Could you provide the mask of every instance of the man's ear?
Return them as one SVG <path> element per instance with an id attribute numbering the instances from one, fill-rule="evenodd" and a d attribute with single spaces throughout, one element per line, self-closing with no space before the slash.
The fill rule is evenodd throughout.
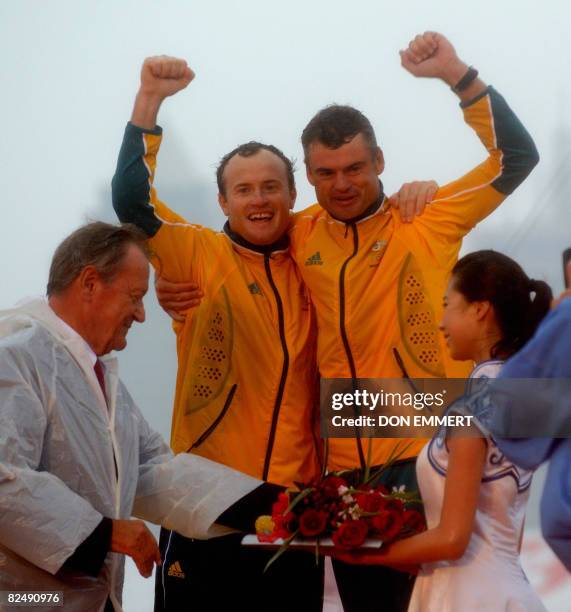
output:
<path id="1" fill-rule="evenodd" d="M 381 175 L 384 170 L 385 166 L 384 156 L 382 151 L 380 147 L 376 147 L 375 152 L 373 157 L 374 161 L 375 168 L 377 175 Z"/>
<path id="2" fill-rule="evenodd" d="M 77 281 L 82 297 L 87 301 L 91 301 L 98 288 L 101 283 L 101 277 L 95 266 L 89 265 L 83 268 L 78 277 L 76 283 Z"/>
<path id="3" fill-rule="evenodd" d="M 313 175 L 311 171 L 310 166 L 307 160 L 304 161 L 306 172 L 306 176 L 309 183 L 313 186 L 315 186 L 315 179 L 314 181 Z"/>
<path id="4" fill-rule="evenodd" d="M 295 188 L 291 188 L 290 191 L 290 193 L 291 201 L 289 206 L 290 210 L 294 208 L 295 203 L 297 196 L 297 192 Z"/>
<path id="5" fill-rule="evenodd" d="M 220 193 L 218 193 L 218 201 L 221 208 L 225 216 L 228 217 L 229 215 L 229 210 L 227 201 L 224 195 Z"/>

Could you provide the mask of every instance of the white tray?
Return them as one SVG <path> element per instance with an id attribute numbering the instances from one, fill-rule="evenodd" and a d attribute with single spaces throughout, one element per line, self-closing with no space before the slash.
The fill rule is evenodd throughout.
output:
<path id="1" fill-rule="evenodd" d="M 259 542 L 257 535 L 249 534 L 242 539 L 242 545 L 257 547 L 264 547 L 270 550 L 280 548 L 284 543 L 283 539 L 278 539 L 273 542 Z M 293 550 L 306 550 L 315 551 L 315 547 L 317 540 L 314 538 L 295 538 L 288 546 Z M 335 548 L 333 541 L 330 537 L 319 538 L 319 546 L 320 552 L 327 552 L 334 549 L 339 551 L 339 548 Z M 369 549 L 373 550 L 378 549 L 382 546 L 382 540 L 373 538 L 368 538 L 359 548 L 359 550 L 365 549 Z"/>

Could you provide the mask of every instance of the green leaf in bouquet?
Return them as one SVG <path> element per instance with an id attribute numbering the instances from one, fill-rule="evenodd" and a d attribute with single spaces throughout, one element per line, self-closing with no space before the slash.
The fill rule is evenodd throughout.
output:
<path id="1" fill-rule="evenodd" d="M 285 539 L 283 543 L 277 551 L 271 558 L 266 565 L 264 569 L 264 574 L 268 570 L 271 565 L 287 550 L 289 546 L 292 541 L 299 533 L 299 528 L 291 535 L 286 539 Z"/>
<path id="2" fill-rule="evenodd" d="M 299 492 L 296 496 L 290 503 L 284 514 L 291 512 L 296 505 L 306 497 L 312 493 L 314 489 L 310 487 Z"/>
<path id="3" fill-rule="evenodd" d="M 324 449 L 322 467 L 320 476 L 320 480 L 324 479 L 327 473 L 327 469 L 329 452 L 329 440 L 330 439 L 326 438 L 324 444 Z"/>
<path id="4" fill-rule="evenodd" d="M 405 445 L 402 449 L 397 452 L 398 447 L 400 446 L 400 441 L 391 452 L 386 462 L 382 465 L 371 475 L 367 478 L 365 478 L 362 484 L 367 485 L 376 486 L 381 475 L 403 456 L 403 455 L 410 447 L 413 443 L 411 442 Z"/>
<path id="5" fill-rule="evenodd" d="M 392 495 L 396 498 L 402 500 L 406 504 L 417 504 L 421 505 L 423 504 L 422 500 L 419 496 L 418 491 L 412 491 L 408 492 L 405 491 L 401 492 L 396 492 Z"/>
<path id="6" fill-rule="evenodd" d="M 316 566 L 319 565 L 320 549 L 320 540 L 318 536 L 316 539 L 315 554 L 315 558 Z"/>
<path id="7" fill-rule="evenodd" d="M 372 456 L 372 438 L 369 438 L 368 442 L 367 453 L 366 463 L 364 475 L 364 480 L 365 484 L 369 480 L 370 476 Z"/>

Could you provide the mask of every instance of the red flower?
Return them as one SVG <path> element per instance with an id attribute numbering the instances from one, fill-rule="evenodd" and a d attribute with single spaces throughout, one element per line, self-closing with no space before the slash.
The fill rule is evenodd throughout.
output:
<path id="1" fill-rule="evenodd" d="M 281 514 L 283 515 L 286 511 L 289 506 L 290 502 L 288 494 L 282 491 L 278 496 L 278 500 L 273 504 L 272 509 L 272 516 Z"/>
<path id="2" fill-rule="evenodd" d="M 335 499 L 339 497 L 338 490 L 340 486 L 347 486 L 346 481 L 342 478 L 337 476 L 329 475 L 322 481 L 321 486 L 321 490 L 324 497 L 330 499 Z"/>
<path id="3" fill-rule="evenodd" d="M 316 536 L 320 534 L 325 530 L 327 523 L 327 515 L 325 512 L 307 508 L 299 518 L 299 528 L 302 535 L 307 536 Z"/>
<path id="4" fill-rule="evenodd" d="M 426 527 L 424 518 L 422 514 L 418 511 L 413 509 L 404 510 L 403 517 L 404 528 L 410 530 L 415 533 L 419 533 L 425 530 Z"/>
<path id="5" fill-rule="evenodd" d="M 286 538 L 290 535 L 295 531 L 295 525 L 293 525 L 295 518 L 294 512 L 289 512 L 286 514 L 281 513 L 271 515 L 275 525 L 274 533 L 279 533 L 278 537 Z"/>
<path id="6" fill-rule="evenodd" d="M 294 517 L 292 511 L 285 514 L 290 502 L 288 494 L 283 492 L 279 494 L 278 499 L 272 506 L 272 516 L 275 526 L 273 534 L 276 538 L 282 538 L 284 539 L 290 536 L 292 532 L 289 528 L 291 522 Z"/>
<path id="7" fill-rule="evenodd" d="M 377 534 L 384 542 L 388 542 L 396 538 L 399 534 L 403 526 L 403 519 L 402 510 L 400 511 L 386 508 L 377 515 L 370 519 L 372 525 L 377 532 Z"/>
<path id="8" fill-rule="evenodd" d="M 386 506 L 386 501 L 380 494 L 373 492 L 366 493 L 361 493 L 356 495 L 356 501 L 360 508 L 365 512 L 378 512 L 382 510 Z"/>
<path id="9" fill-rule="evenodd" d="M 285 525 L 276 523 L 276 526 L 272 534 L 276 539 L 278 538 L 282 538 L 282 540 L 287 540 L 291 534 L 289 530 Z"/>
<path id="10" fill-rule="evenodd" d="M 338 548 L 347 550 L 359 547 L 363 544 L 366 538 L 368 530 L 367 523 L 363 520 L 350 520 L 341 524 L 337 530 L 333 533 L 332 538 L 334 543 Z"/>

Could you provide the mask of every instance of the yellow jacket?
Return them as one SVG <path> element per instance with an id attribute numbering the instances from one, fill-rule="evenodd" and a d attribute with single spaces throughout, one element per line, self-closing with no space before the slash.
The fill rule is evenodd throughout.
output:
<path id="1" fill-rule="evenodd" d="M 319 328 L 317 356 L 320 375 L 327 378 L 467 377 L 473 364 L 453 361 L 449 356 L 438 326 L 442 313 L 442 300 L 451 270 L 457 259 L 463 237 L 480 221 L 488 215 L 521 183 L 537 162 L 537 153 L 531 138 L 500 95 L 489 87 L 486 92 L 464 108 L 465 121 L 473 128 L 488 151 L 488 158 L 465 176 L 441 188 L 423 215 L 405 225 L 383 197 L 359 219 L 346 222 L 336 220 L 317 204 L 297 214 L 294 227 L 290 233 L 292 252 L 315 305 Z M 330 439 L 329 468 L 334 469 L 354 468 L 361 464 L 355 439 Z M 384 464 L 399 439 L 372 439 L 372 461 L 374 465 Z M 426 441 L 416 438 L 403 458 L 417 456 Z M 366 457 L 368 440 L 361 442 Z"/>
<path id="2" fill-rule="evenodd" d="M 222 233 L 190 224 L 159 201 L 152 185 L 161 138 L 160 128 L 151 133 L 128 124 L 113 184 L 114 206 L 121 220 L 136 223 L 150 235 L 150 246 L 158 257 L 154 264 L 171 281 L 195 280 L 205 293 L 201 305 L 189 312 L 184 324 L 175 326 L 177 338 L 178 368 L 171 437 L 171 445 L 175 453 L 192 452 L 232 467 L 258 478 L 289 486 L 296 482 L 306 482 L 320 473 L 315 430 L 317 403 L 317 376 L 315 364 L 315 322 L 312 308 L 298 270 L 287 250 L 287 239 L 268 250 L 247 245 L 227 228 Z"/>

